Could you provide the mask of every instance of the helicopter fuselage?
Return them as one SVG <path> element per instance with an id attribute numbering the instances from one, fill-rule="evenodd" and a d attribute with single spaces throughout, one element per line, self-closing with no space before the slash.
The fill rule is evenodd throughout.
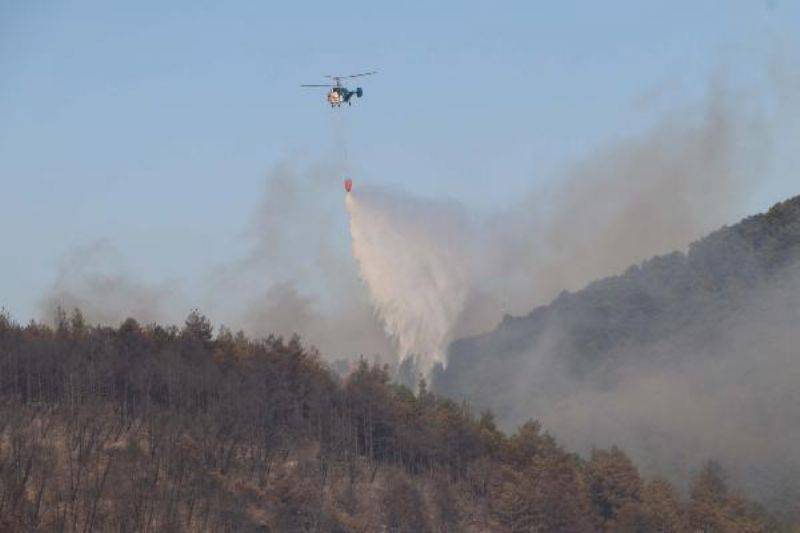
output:
<path id="1" fill-rule="evenodd" d="M 339 107 L 343 103 L 351 104 L 351 99 L 354 95 L 359 98 L 363 95 L 363 90 L 359 87 L 354 90 L 350 90 L 344 87 L 339 86 L 335 86 L 327 93 L 327 102 L 333 107 Z"/>

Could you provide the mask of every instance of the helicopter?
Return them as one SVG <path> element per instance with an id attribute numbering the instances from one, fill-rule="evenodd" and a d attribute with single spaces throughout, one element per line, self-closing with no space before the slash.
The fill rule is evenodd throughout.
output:
<path id="1" fill-rule="evenodd" d="M 351 99 L 354 95 L 360 99 L 363 94 L 363 90 L 360 86 L 354 90 L 350 90 L 342 84 L 342 80 L 347 79 L 361 77 L 376 74 L 376 70 L 362 73 L 344 76 L 336 76 L 330 75 L 324 76 L 333 80 L 335 84 L 305 84 L 300 87 L 329 87 L 331 88 L 326 97 L 329 104 L 333 107 L 340 107 L 342 103 L 346 103 L 351 106 Z"/>

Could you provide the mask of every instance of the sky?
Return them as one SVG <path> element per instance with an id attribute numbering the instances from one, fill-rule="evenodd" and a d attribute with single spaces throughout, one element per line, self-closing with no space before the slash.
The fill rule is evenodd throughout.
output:
<path id="1" fill-rule="evenodd" d="M 7 0 L 0 3 L 0 305 L 21 322 L 40 317 L 41 300 L 70 254 L 98 242 L 111 243 L 128 269 L 147 282 L 201 284 L 207 271 L 246 254 L 246 228 L 265 193 L 268 174 L 279 165 L 311 165 L 346 159 L 356 181 L 397 186 L 424 196 L 455 199 L 476 210 L 491 210 L 510 203 L 535 186 L 558 180 L 572 162 L 649 127 L 665 115 L 699 100 L 718 77 L 746 92 L 769 84 L 770 65 L 794 59 L 800 25 L 800 4 L 786 1 L 552 2 L 154 2 L 34 2 Z M 791 129 L 776 149 L 782 154 L 746 210 L 752 213 L 799 191 Z M 302 83 L 324 83 L 324 75 L 368 71 L 380 72 L 361 81 L 366 95 L 351 108 L 332 110 L 324 102 L 324 90 L 300 88 Z M 341 176 L 330 175 L 330 195 L 342 195 Z"/>

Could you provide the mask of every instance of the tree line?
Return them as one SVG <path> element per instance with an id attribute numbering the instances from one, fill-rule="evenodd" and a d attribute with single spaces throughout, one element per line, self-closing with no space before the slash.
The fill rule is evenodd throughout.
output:
<path id="1" fill-rule="evenodd" d="M 22 326 L 0 313 L 0 531 L 453 531 L 791 531 L 791 526 L 776 519 L 726 484 L 723 470 L 710 461 L 691 480 L 689 494 L 681 494 L 665 479 L 644 479 L 622 449 L 594 450 L 587 459 L 565 450 L 533 420 L 508 436 L 498 429 L 491 413 L 474 414 L 468 405 L 432 394 L 422 380 L 416 392 L 392 382 L 388 369 L 362 360 L 347 377 L 332 372 L 313 348 L 305 347 L 298 337 L 252 339 L 223 327 L 217 329 L 199 312 L 190 313 L 182 327 L 141 324 L 130 318 L 117 327 L 88 325 L 78 310 L 68 315 L 60 311 L 53 327 L 35 322 Z"/>

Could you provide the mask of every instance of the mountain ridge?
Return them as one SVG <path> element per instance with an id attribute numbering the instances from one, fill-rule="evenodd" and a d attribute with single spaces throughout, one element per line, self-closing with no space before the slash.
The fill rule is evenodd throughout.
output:
<path id="1" fill-rule="evenodd" d="M 677 251 L 653 257 L 630 267 L 624 273 L 591 282 L 576 292 L 564 291 L 548 304 L 537 306 L 526 315 L 513 317 L 507 315 L 493 331 L 457 340 L 450 345 L 448 367 L 436 369 L 433 379 L 434 388 L 445 395 L 464 397 L 483 407 L 490 407 L 502 418 L 505 410 L 497 402 L 485 401 L 490 394 L 484 391 L 487 384 L 502 383 L 505 376 L 492 374 L 498 360 L 518 360 L 541 343 L 546 332 L 555 328 L 565 331 L 555 348 L 558 355 L 567 359 L 578 375 L 593 371 L 602 363 L 602 355 L 629 345 L 650 344 L 690 330 L 707 321 L 709 314 L 723 320 L 736 310 L 752 291 L 765 284 L 774 284 L 800 267 L 800 195 L 773 205 L 767 212 L 750 216 L 731 226 L 725 226 L 690 244 L 687 253 Z M 693 331 L 690 336 L 697 338 L 703 331 Z M 464 389 L 459 383 L 475 385 Z"/>

